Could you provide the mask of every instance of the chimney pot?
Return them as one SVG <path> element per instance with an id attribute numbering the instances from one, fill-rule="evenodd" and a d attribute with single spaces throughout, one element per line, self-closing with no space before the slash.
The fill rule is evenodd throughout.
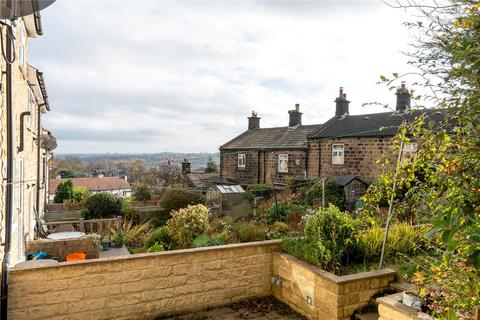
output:
<path id="1" fill-rule="evenodd" d="M 250 117 L 246 117 L 248 118 L 248 130 L 257 129 L 261 128 L 260 127 L 260 118 L 255 111 L 252 111 L 252 113 Z"/>
<path id="2" fill-rule="evenodd" d="M 191 173 L 191 163 L 185 158 L 183 162 L 182 163 L 182 174 L 187 174 Z"/>
<path id="3" fill-rule="evenodd" d="M 289 115 L 289 127 L 294 127 L 298 126 L 302 124 L 302 114 L 299 110 L 300 105 L 299 104 L 295 104 L 295 108 L 294 110 L 290 110 L 288 111 Z"/>
<path id="4" fill-rule="evenodd" d="M 401 84 L 400 88 L 397 89 L 396 93 L 395 93 L 397 97 L 396 106 L 396 111 L 399 112 L 404 112 L 411 109 L 410 108 L 411 98 L 411 94 L 406 85 L 405 81 L 402 81 Z"/>
<path id="5" fill-rule="evenodd" d="M 340 117 L 346 114 L 347 116 L 349 113 L 349 105 L 350 101 L 348 101 L 346 97 L 346 93 L 343 92 L 344 88 L 340 87 L 339 91 L 339 95 L 340 96 L 335 99 L 336 107 L 335 115 L 336 117 Z"/>

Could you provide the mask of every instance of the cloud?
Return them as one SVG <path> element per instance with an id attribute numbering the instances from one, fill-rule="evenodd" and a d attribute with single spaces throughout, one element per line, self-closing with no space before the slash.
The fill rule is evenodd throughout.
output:
<path id="1" fill-rule="evenodd" d="M 360 103 L 372 101 L 392 102 L 395 98 L 391 92 L 375 84 L 380 75 L 406 70 L 406 58 L 399 52 L 407 49 L 408 33 L 401 23 L 408 18 L 402 11 L 393 10 L 378 2 L 366 1 L 343 2 L 303 1 L 220 2 L 208 1 L 58 1 L 43 13 L 44 36 L 31 41 L 30 62 L 44 71 L 52 110 L 46 117 L 45 126 L 55 134 L 59 143 L 58 152 L 109 152 L 216 151 L 219 146 L 246 129 L 248 113 L 255 109 L 262 118 L 262 127 L 287 125 L 287 111 L 300 102 L 306 124 L 324 122 L 334 114 L 334 101 L 339 86 L 344 86 L 351 102 L 351 114 L 382 111 L 378 108 L 362 109 Z"/>

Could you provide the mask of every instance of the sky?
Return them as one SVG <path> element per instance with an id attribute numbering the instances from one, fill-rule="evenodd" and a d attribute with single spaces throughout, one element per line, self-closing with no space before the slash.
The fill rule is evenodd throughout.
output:
<path id="1" fill-rule="evenodd" d="M 44 117 L 44 126 L 54 134 L 58 141 L 57 153 L 99 153 L 216 152 L 219 146 L 246 130 L 248 117 L 254 109 L 261 118 L 260 127 L 288 126 L 288 111 L 299 102 L 304 124 L 323 123 L 333 116 L 339 87 L 343 86 L 350 103 L 350 115 L 386 111 L 380 106 L 362 106 L 363 102 L 379 102 L 395 106 L 395 94 L 377 83 L 382 75 L 408 71 L 406 52 L 414 39 L 402 22 L 413 20 L 404 10 L 390 8 L 380 1 L 220 1 L 89 0 L 75 1 L 59 0 L 42 12 L 44 35 L 30 41 L 30 64 L 43 70 L 52 111 Z"/>

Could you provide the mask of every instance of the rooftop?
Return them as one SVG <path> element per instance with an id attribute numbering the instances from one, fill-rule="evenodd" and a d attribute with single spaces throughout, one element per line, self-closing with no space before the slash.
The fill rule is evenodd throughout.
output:
<path id="1" fill-rule="evenodd" d="M 49 186 L 49 192 L 54 193 L 56 190 L 59 184 L 64 182 L 68 180 L 71 180 L 74 186 L 81 186 L 85 187 L 90 191 L 105 191 L 112 190 L 131 189 L 130 185 L 126 179 L 122 177 L 90 177 L 86 178 L 81 178 L 59 179 L 50 179 Z"/>

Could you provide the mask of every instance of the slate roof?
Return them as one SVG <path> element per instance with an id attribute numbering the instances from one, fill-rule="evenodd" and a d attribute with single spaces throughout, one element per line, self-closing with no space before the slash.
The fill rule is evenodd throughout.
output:
<path id="1" fill-rule="evenodd" d="M 223 181 L 220 177 L 219 173 L 194 172 L 192 172 L 185 175 L 188 180 L 193 187 L 198 188 L 207 188 L 211 186 L 216 183 Z"/>
<path id="2" fill-rule="evenodd" d="M 220 150 L 226 150 L 253 149 L 257 150 L 276 149 L 304 149 L 308 147 L 308 137 L 322 128 L 321 124 L 317 125 L 305 125 L 297 127 L 294 129 L 287 127 L 264 128 L 248 130 L 238 136 L 220 147 Z"/>
<path id="3" fill-rule="evenodd" d="M 427 119 L 431 119 L 437 121 L 443 120 L 443 115 L 439 110 L 414 110 L 408 113 L 389 112 L 358 115 L 349 115 L 342 117 L 335 117 L 326 122 L 321 130 L 320 130 L 310 137 L 317 139 L 337 137 L 358 137 L 381 136 L 394 136 L 397 132 L 399 125 L 405 121 L 413 121 L 417 116 L 425 115 Z"/>
<path id="4" fill-rule="evenodd" d="M 90 191 L 103 191 L 118 190 L 131 189 L 131 187 L 127 180 L 122 177 L 94 177 L 90 178 L 82 178 L 60 179 L 50 179 L 49 184 L 49 192 L 54 194 L 59 184 L 68 180 L 72 180 L 73 186 L 82 186 L 86 187 Z"/>
<path id="5" fill-rule="evenodd" d="M 352 175 L 341 175 L 339 176 L 332 176 L 332 177 L 338 185 L 344 187 L 351 183 L 353 180 L 357 180 L 366 185 L 367 186 L 369 185 L 356 176 Z M 322 179 L 326 177 L 327 176 L 322 176 L 313 180 L 314 183 L 320 182 Z"/>

